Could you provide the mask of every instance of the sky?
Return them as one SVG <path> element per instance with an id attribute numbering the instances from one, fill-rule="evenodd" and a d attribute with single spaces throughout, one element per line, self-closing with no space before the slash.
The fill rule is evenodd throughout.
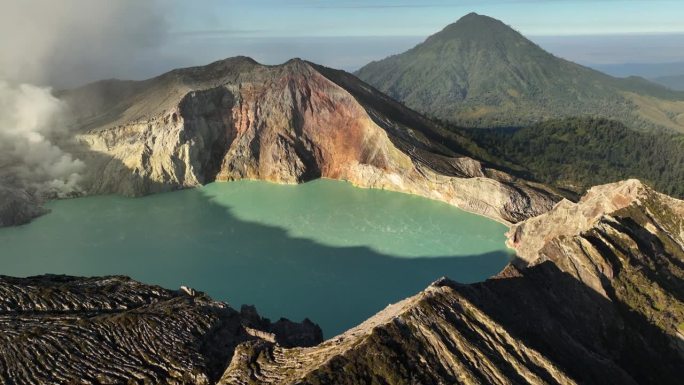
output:
<path id="1" fill-rule="evenodd" d="M 143 79 L 177 67 L 207 64 L 212 61 L 238 55 L 249 56 L 265 64 L 278 64 L 296 56 L 325 65 L 352 71 L 371 61 L 407 50 L 466 14 L 475 12 L 500 19 L 556 55 L 587 65 L 602 66 L 629 63 L 684 63 L 684 0 L 450 0 L 211 0 L 195 1 L 173 0 L 127 0 L 105 1 L 77 0 L 0 0 L 0 79 L 61 87 L 70 87 L 103 78 Z"/>
<path id="2" fill-rule="evenodd" d="M 269 0 L 229 1 L 208 0 L 201 2 L 181 2 L 173 14 L 173 28 L 176 33 L 189 33 L 253 37 L 271 37 L 294 36 L 305 37 L 336 36 L 425 36 L 456 20 L 460 16 L 473 11 L 503 20 L 526 35 L 582 35 L 593 34 L 684 33 L 684 0 L 649 0 L 645 1 L 623 0 L 425 0 L 293 0 L 289 1 Z"/>
<path id="3" fill-rule="evenodd" d="M 218 52 L 242 53 L 269 64 L 279 63 L 297 55 L 322 64 L 352 71 L 371 61 L 407 50 L 467 13 L 476 12 L 500 19 L 556 55 L 587 65 L 609 69 L 605 65 L 628 63 L 657 63 L 684 62 L 684 0 L 657 0 L 645 1 L 623 0 L 422 0 L 337 0 L 331 1 L 277 0 L 227 1 L 209 0 L 199 7 L 194 3 L 184 3 L 174 9 L 172 26 L 173 50 L 189 51 L 204 46 L 199 55 L 205 61 L 219 58 Z"/>

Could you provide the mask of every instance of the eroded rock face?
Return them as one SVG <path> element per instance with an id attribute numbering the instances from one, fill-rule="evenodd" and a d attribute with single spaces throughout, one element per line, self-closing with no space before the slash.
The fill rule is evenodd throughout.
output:
<path id="1" fill-rule="evenodd" d="M 307 320 L 301 325 L 282 319 L 274 324 L 262 318 L 252 309 L 239 312 L 222 303 L 213 301 L 202 293 L 191 295 L 186 291 L 172 291 L 136 282 L 124 277 L 82 278 L 63 276 L 43 276 L 27 278 L 0 277 L 0 382 L 9 384 L 96 383 L 214 384 L 223 371 L 237 344 L 257 338 L 254 331 L 274 337 L 274 341 L 285 341 L 284 346 L 310 346 L 321 341 L 321 329 Z M 283 336 L 283 330 L 292 333 Z"/>
<path id="2" fill-rule="evenodd" d="M 380 188 L 416 194 L 435 199 L 505 222 L 516 222 L 548 211 L 559 198 L 551 192 L 485 166 L 472 152 L 487 154 L 463 137 L 443 129 L 381 94 L 349 74 L 297 60 L 278 66 L 264 66 L 246 58 L 232 58 L 201 67 L 177 70 L 144 82 L 95 84 L 63 95 L 77 112 L 82 129 L 78 137 L 82 146 L 71 150 L 88 164 L 87 190 L 91 193 L 120 193 L 132 196 L 195 186 L 216 180 L 258 179 L 282 183 L 298 183 L 321 177 L 346 180 L 360 187 Z"/>
<path id="3" fill-rule="evenodd" d="M 220 383 L 225 384 L 504 384 L 521 383 L 544 384 L 675 384 L 680 383 L 684 357 L 684 203 L 654 192 L 635 180 L 594 188 L 579 204 L 561 203 L 546 215 L 518 225 L 512 242 L 523 251 L 523 260 L 510 265 L 496 276 L 482 283 L 462 285 L 443 278 L 418 295 L 390 306 L 358 327 L 314 347 L 289 349 L 262 340 L 240 344 Z"/>

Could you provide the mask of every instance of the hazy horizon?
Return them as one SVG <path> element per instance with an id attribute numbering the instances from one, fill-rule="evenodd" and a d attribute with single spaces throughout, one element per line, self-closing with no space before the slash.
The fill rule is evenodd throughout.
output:
<path id="1" fill-rule="evenodd" d="M 110 76 L 94 77 L 88 81 L 69 84 L 50 84 L 57 87 L 71 87 L 102 79 L 115 78 L 131 80 L 142 80 L 176 68 L 209 64 L 214 61 L 236 56 L 248 56 L 263 64 L 276 65 L 296 57 L 330 67 L 352 72 L 372 61 L 403 52 L 424 41 L 430 35 L 420 36 L 356 36 L 324 37 L 270 37 L 215 38 L 179 40 L 162 48 L 156 57 L 144 57 Z M 646 78 L 684 74 L 684 34 L 649 35 L 589 35 L 567 36 L 525 36 L 544 49 L 557 56 L 607 73 L 614 76 L 642 76 Z M 191 50 L 196 51 L 191 55 L 186 54 Z M 653 44 L 643 44 L 651 40 Z"/>
<path id="2" fill-rule="evenodd" d="M 0 17 L 0 27 L 17 38 L 1 43 L 5 58 L 0 57 L 0 79 L 16 83 L 23 82 L 60 88 L 69 88 L 102 79 L 114 78 L 138 80 L 154 76 L 174 68 L 201 65 L 232 56 L 249 56 L 264 64 L 278 64 L 297 57 L 335 68 L 353 71 L 368 63 L 409 49 L 471 11 L 499 19 L 557 56 L 619 76 L 638 75 L 648 77 L 683 74 L 684 58 L 684 3 L 664 0 L 651 1 L 647 3 L 622 0 L 587 1 L 583 0 L 550 1 L 520 0 L 453 1 L 432 0 L 428 3 L 408 0 L 332 1 L 291 1 L 259 0 L 248 2 L 207 0 L 202 8 L 180 1 L 161 2 L 156 0 L 146 2 L 124 1 L 105 3 L 72 0 L 65 5 L 42 0 L 29 0 L 13 4 Z M 610 67 L 628 63 L 662 64 L 679 63 L 668 67 L 666 72 L 652 75 L 659 68 L 651 66 Z M 37 8 L 44 10 L 40 14 L 30 11 Z"/>

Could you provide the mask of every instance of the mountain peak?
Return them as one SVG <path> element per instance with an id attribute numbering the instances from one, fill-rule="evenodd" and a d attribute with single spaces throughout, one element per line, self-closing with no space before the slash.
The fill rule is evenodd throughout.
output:
<path id="1" fill-rule="evenodd" d="M 307 69 L 311 68 L 311 63 L 301 58 L 297 57 L 295 58 L 291 58 L 284 63 L 280 65 L 283 66 L 294 69 Z"/>
<path id="2" fill-rule="evenodd" d="M 477 13 L 473 12 L 472 12 L 462 16 L 458 21 L 457 19 L 456 23 L 481 22 L 479 23 L 489 22 L 493 22 L 502 23 L 499 20 L 486 15 L 481 15 Z"/>
<path id="3" fill-rule="evenodd" d="M 512 28 L 499 20 L 485 15 L 481 15 L 473 12 L 462 17 L 455 22 L 447 26 L 441 31 L 431 36 L 428 41 L 457 39 L 466 40 L 488 40 L 492 38 L 501 39 L 507 37 L 512 37 L 515 39 L 526 39 Z"/>
<path id="4" fill-rule="evenodd" d="M 670 124 L 666 118 L 655 118 L 644 113 L 637 117 L 629 105 L 636 96 L 626 95 L 625 91 L 635 94 L 679 100 L 684 97 L 669 94 L 647 82 L 634 79 L 615 79 L 593 70 L 559 58 L 546 51 L 508 25 L 494 18 L 470 12 L 406 52 L 367 65 L 356 71 L 359 77 L 409 107 L 435 117 L 465 126 L 496 127 L 529 125 L 546 119 L 588 115 L 616 119 L 628 125 L 648 128 L 652 125 L 681 129 L 681 124 Z M 657 108 L 663 111 L 663 116 L 668 116 L 664 105 L 660 104 Z"/>
<path id="5" fill-rule="evenodd" d="M 462 17 L 455 22 L 445 28 L 446 29 L 452 26 L 457 26 L 461 28 L 467 27 L 486 28 L 504 28 L 509 30 L 513 30 L 512 28 L 500 20 L 486 15 L 481 15 L 473 12 L 466 15 Z"/>

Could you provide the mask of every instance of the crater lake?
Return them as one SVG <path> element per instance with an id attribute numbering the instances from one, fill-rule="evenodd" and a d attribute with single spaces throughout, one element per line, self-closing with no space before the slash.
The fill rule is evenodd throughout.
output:
<path id="1" fill-rule="evenodd" d="M 239 309 L 241 304 L 254 304 L 261 315 L 277 320 L 282 316 L 298 322 L 307 317 L 322 327 L 325 337 L 331 337 L 361 322 L 387 305 L 414 294 L 444 275 L 463 283 L 480 281 L 500 271 L 513 255 L 505 245 L 505 225 L 437 201 L 389 191 L 356 188 L 345 182 L 319 180 L 299 185 L 282 185 L 253 181 L 214 183 L 198 188 L 135 198 L 110 195 L 53 201 L 46 205 L 52 212 L 26 225 L 0 229 L 0 274 L 24 277 L 48 273 L 85 276 L 102 275 L 126 275 L 143 282 L 174 288 L 185 284 Z"/>

